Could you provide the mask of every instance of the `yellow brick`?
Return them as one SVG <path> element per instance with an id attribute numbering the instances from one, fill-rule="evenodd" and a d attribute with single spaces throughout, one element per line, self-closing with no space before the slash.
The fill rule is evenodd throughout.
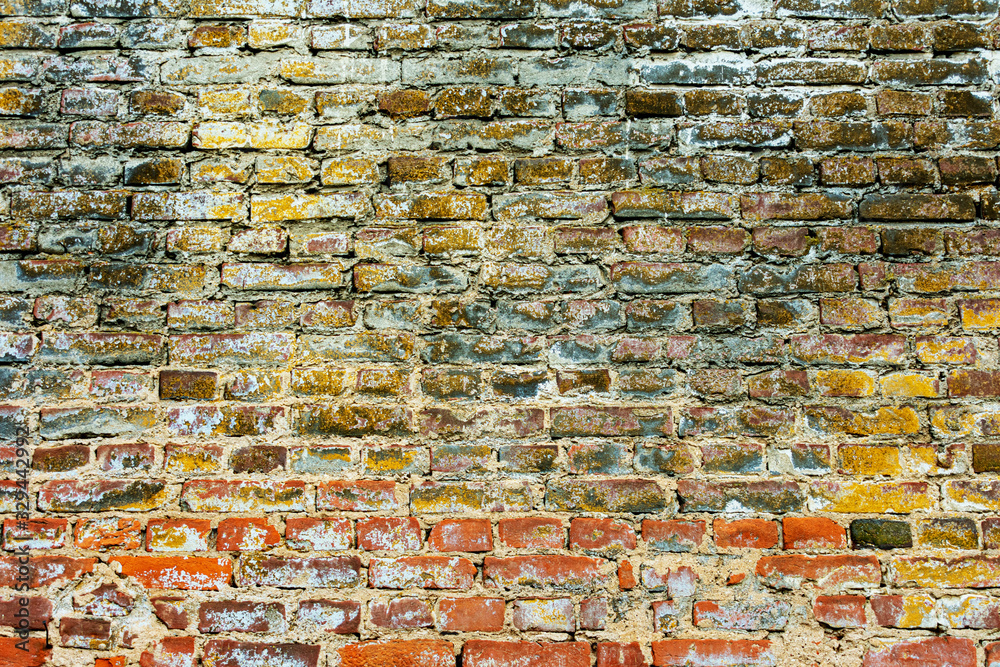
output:
<path id="1" fill-rule="evenodd" d="M 278 149 L 299 150 L 307 148 L 311 142 L 313 129 L 310 125 L 303 123 L 296 123 L 282 124 L 270 121 L 265 121 L 253 125 L 250 134 L 250 143 L 252 148 L 267 149 Z"/>
<path id="2" fill-rule="evenodd" d="M 977 356 L 976 345 L 970 337 L 920 337 L 915 342 L 915 350 L 918 358 L 921 362 L 929 364 L 956 364 L 967 365 L 975 363 Z"/>
<path id="3" fill-rule="evenodd" d="M 375 259 L 382 260 L 387 260 L 399 252 L 405 252 L 398 249 L 406 248 L 415 251 L 420 248 L 420 240 L 418 231 L 414 228 L 408 227 L 390 228 L 386 227 L 373 230 L 365 230 L 371 232 L 370 236 L 360 234 L 356 236 L 354 249 L 356 257 L 367 260 Z"/>
<path id="4" fill-rule="evenodd" d="M 862 445 L 841 445 L 839 451 L 841 471 L 847 474 L 856 475 L 896 475 L 902 471 L 899 455 L 899 448 L 892 446 Z"/>
<path id="5" fill-rule="evenodd" d="M 341 369 L 313 369 L 305 368 L 295 370 L 292 375 L 291 388 L 296 395 L 303 396 L 316 396 L 323 395 L 332 396 L 342 394 L 354 381 L 354 372 Z"/>
<path id="6" fill-rule="evenodd" d="M 971 512 L 1000 512 L 1000 498 L 997 494 L 995 482 L 977 480 L 972 482 L 956 481 L 946 482 L 942 487 L 943 500 L 946 509 Z"/>
<path id="7" fill-rule="evenodd" d="M 231 148 L 241 148 L 249 146 L 249 130 L 245 124 L 232 122 L 207 122 L 197 124 L 193 131 L 193 143 L 194 147 L 207 150 L 211 150 Z"/>
<path id="8" fill-rule="evenodd" d="M 440 226 L 427 228 L 424 232 L 424 238 L 423 242 L 424 252 L 430 254 L 440 254 L 459 253 L 463 254 L 478 253 L 481 246 L 481 230 L 477 228 L 464 226 Z"/>
<path id="9" fill-rule="evenodd" d="M 935 376 L 911 372 L 898 372 L 883 377 L 880 382 L 883 395 L 889 397 L 920 397 L 933 398 L 938 396 L 938 381 Z"/>
<path id="10" fill-rule="evenodd" d="M 900 483 L 854 482 L 816 483 L 810 489 L 810 507 L 816 511 L 851 513 L 908 513 L 918 510 L 932 508 L 935 500 L 931 492 L 931 487 L 925 483 Z"/>
<path id="11" fill-rule="evenodd" d="M 249 179 L 251 169 L 248 164 L 230 158 L 225 160 L 205 160 L 191 165 L 191 177 L 194 182 L 201 183 L 246 183 Z"/>
<path id="12" fill-rule="evenodd" d="M 314 161 L 298 156 L 265 156 L 257 159 L 256 166 L 257 180 L 261 183 L 302 183 L 312 180 L 315 170 Z"/>
<path id="13" fill-rule="evenodd" d="M 820 299 L 821 320 L 824 324 L 847 329 L 864 329 L 879 325 L 885 318 L 879 302 L 868 299 L 846 298 L 838 299 Z"/>
<path id="14" fill-rule="evenodd" d="M 373 184 L 380 182 L 381 178 L 377 161 L 363 158 L 337 158 L 324 161 L 322 165 L 321 179 L 323 184 L 327 186 Z"/>
<path id="15" fill-rule="evenodd" d="M 248 39 L 249 46 L 256 49 L 262 49 L 291 44 L 304 39 L 302 27 L 292 22 L 259 20 L 261 21 L 253 21 L 249 24 Z"/>
<path id="16" fill-rule="evenodd" d="M 207 117 L 232 116 L 248 116 L 251 111 L 249 91 L 242 89 L 211 89 L 200 91 L 198 101 L 200 113 Z"/>
<path id="17" fill-rule="evenodd" d="M 550 252 L 552 247 L 552 242 L 549 238 L 546 229 L 539 227 L 528 227 L 521 225 L 499 225 L 488 231 L 487 244 L 487 249 L 493 256 L 504 259 L 511 257 L 540 257 Z"/>
<path id="18" fill-rule="evenodd" d="M 387 145 L 391 140 L 393 130 L 369 125 L 349 124 L 334 126 L 323 126 L 318 128 L 316 134 L 316 150 L 365 150 Z"/>
<path id="19" fill-rule="evenodd" d="M 972 434 L 980 415 L 974 409 L 952 408 L 942 408 L 930 410 L 930 423 L 933 434 L 949 437 L 964 437 Z"/>
<path id="20" fill-rule="evenodd" d="M 935 558 L 897 558 L 889 564 L 889 577 L 892 583 L 898 586 L 910 584 L 925 588 L 953 588 L 992 587 L 1000 576 L 1000 563 L 996 558 L 971 557 L 947 560 Z"/>
<path id="21" fill-rule="evenodd" d="M 205 253 L 220 252 L 225 246 L 229 234 L 224 230 L 212 227 L 189 227 L 171 230 L 167 237 L 167 252 Z"/>
<path id="22" fill-rule="evenodd" d="M 844 408 L 828 408 L 820 406 L 807 406 L 805 410 L 807 421 L 813 429 L 830 434 L 846 434 L 863 436 L 915 434 L 920 431 L 920 420 L 916 411 L 909 406 L 893 407 L 882 407 L 873 412 L 861 412 Z"/>
<path id="23" fill-rule="evenodd" d="M 31 20 L 15 19 L 0 21 L 0 48 L 54 48 L 56 41 L 56 36 L 53 32 L 51 27 L 43 25 L 39 22 Z M 0 3 L 1 8 L 6 3 Z"/>
<path id="24" fill-rule="evenodd" d="M 510 181 L 509 168 L 509 162 L 503 157 L 460 158 L 455 162 L 455 184 L 462 186 L 475 186 L 504 185 Z"/>
<path id="25" fill-rule="evenodd" d="M 918 594 L 902 596 L 902 607 L 893 625 L 900 628 L 937 628 L 936 605 L 936 599 L 927 594 Z"/>
<path id="26" fill-rule="evenodd" d="M 829 396 L 864 397 L 873 395 L 875 391 L 875 376 L 867 371 L 858 371 L 836 369 L 817 372 L 815 385 L 822 395 Z"/>
<path id="27" fill-rule="evenodd" d="M 343 86 L 329 91 L 325 91 L 316 95 L 316 106 L 320 115 L 329 116 L 340 116 L 349 110 L 374 104 L 377 92 L 375 88 Z M 357 114 L 349 113 L 348 117 L 356 117 Z M 310 72 L 312 68 L 310 64 L 309 68 Z"/>
<path id="28" fill-rule="evenodd" d="M 408 50 L 433 48 L 436 42 L 436 33 L 433 27 L 428 25 L 395 24 L 380 27 L 377 32 L 377 49 L 391 49 Z"/>
<path id="29" fill-rule="evenodd" d="M 890 300 L 889 307 L 889 315 L 894 327 L 904 326 L 908 327 L 917 326 L 930 328 L 934 327 L 947 326 L 949 319 L 949 314 L 945 300 L 941 299 L 927 299 L 899 298 Z"/>
<path id="30" fill-rule="evenodd" d="M 1000 328 L 1000 299 L 978 299 L 960 303 L 960 311 L 963 328 L 977 330 L 990 330 Z"/>
<path id="31" fill-rule="evenodd" d="M 911 461 L 919 474 L 937 473 L 938 469 L 938 461 L 936 447 L 932 445 L 912 445 L 909 449 Z"/>
<path id="32" fill-rule="evenodd" d="M 261 195 L 253 197 L 251 205 L 251 215 L 254 222 L 279 222 L 289 220 L 295 220 L 329 218 L 358 218 L 370 210 L 370 203 L 366 195 L 359 193 L 339 193 L 332 193 L 293 195 Z"/>

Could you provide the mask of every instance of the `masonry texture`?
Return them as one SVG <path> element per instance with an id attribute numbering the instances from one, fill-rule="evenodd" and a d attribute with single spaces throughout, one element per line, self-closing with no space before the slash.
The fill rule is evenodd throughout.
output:
<path id="1" fill-rule="evenodd" d="M 1000 233 L 998 0 L 425 0 L 0 0 L 0 512 L 0 665 L 82 667 L 1000 667 L 1000 636 Z M 19 519 L 19 436 L 28 434 L 30 512 Z M 30 550 L 30 590 L 17 592 L 20 549 Z M 26 608 L 31 621 L 23 651 L 16 630 Z"/>

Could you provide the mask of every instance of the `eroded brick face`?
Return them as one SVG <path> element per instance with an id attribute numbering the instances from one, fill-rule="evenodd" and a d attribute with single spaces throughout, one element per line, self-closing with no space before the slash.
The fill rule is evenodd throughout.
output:
<path id="1" fill-rule="evenodd" d="M 1000 667 L 1000 615 L 1000 233 L 997 0 L 0 0 L 0 636 L 0 666 L 25 667 Z M 19 518 L 20 487 L 25 471 L 31 512 Z"/>

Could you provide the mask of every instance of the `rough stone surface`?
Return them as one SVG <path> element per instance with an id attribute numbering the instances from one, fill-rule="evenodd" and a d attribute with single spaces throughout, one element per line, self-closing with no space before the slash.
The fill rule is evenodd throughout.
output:
<path id="1" fill-rule="evenodd" d="M 1000 4 L 988 0 L 0 0 L 0 667 L 1000 667 L 1000 167 Z"/>

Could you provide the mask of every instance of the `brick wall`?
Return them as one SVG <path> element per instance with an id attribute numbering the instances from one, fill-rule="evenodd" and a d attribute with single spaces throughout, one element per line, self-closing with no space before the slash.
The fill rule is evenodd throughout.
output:
<path id="1" fill-rule="evenodd" d="M 606 667 L 675 666 L 1000 667 L 1000 478 L 1000 198 L 997 186 L 998 0 L 546 0 L 0 0 L 0 509 L 4 514 L 0 568 L 0 665 L 15 667 Z M 26 480 L 31 509 L 17 515 Z"/>

